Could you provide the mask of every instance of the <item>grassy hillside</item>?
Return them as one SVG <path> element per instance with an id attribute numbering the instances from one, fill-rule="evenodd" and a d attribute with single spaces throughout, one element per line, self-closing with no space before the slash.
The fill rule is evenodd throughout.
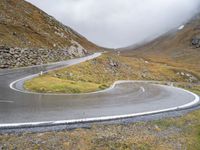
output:
<path id="1" fill-rule="evenodd" d="M 193 70 L 197 72 L 200 72 L 200 60 L 199 62 L 200 54 L 200 15 L 197 15 L 191 20 L 187 23 L 183 29 L 176 32 L 169 33 L 158 38 L 151 42 L 137 48 L 133 49 L 129 48 L 128 50 L 124 51 L 122 50 L 123 55 L 131 57 L 132 56 L 145 58 L 155 62 L 159 62 L 175 66 L 177 66 Z"/>
<path id="2" fill-rule="evenodd" d="M 69 47 L 73 44 L 73 41 L 76 41 L 86 49 L 92 51 L 100 49 L 99 47 L 94 44 L 90 42 L 85 38 L 70 28 L 62 24 L 53 18 L 31 4 L 23 0 L 1 0 L 0 3 L 0 45 L 5 45 L 9 47 L 34 48 L 58 49 Z"/>
<path id="3" fill-rule="evenodd" d="M 189 84 L 196 83 L 200 80 L 200 73 L 193 72 L 184 68 L 175 67 L 166 65 L 161 63 L 157 63 L 149 61 L 139 58 L 120 56 L 116 54 L 112 53 L 107 53 L 98 58 L 73 66 L 59 70 L 50 72 L 47 74 L 38 77 L 26 82 L 25 84 L 25 88 L 32 91 L 36 92 L 61 93 L 78 93 L 91 92 L 107 88 L 117 80 L 151 80 L 171 82 L 185 82 Z"/>
<path id="4" fill-rule="evenodd" d="M 70 28 L 57 21 L 57 20 L 31 4 L 23 0 L 1 0 L 0 3 L 0 69 L 13 68 L 43 64 L 65 60 L 76 57 L 81 57 L 91 52 L 93 52 L 104 49 L 87 40 L 87 39 Z"/>

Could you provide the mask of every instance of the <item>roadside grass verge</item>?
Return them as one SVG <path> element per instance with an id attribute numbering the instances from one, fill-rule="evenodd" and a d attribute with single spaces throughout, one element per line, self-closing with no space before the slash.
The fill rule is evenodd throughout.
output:
<path id="1" fill-rule="evenodd" d="M 184 83 L 179 82 L 181 83 L 176 83 L 175 86 L 188 90 L 199 95 L 200 95 L 200 84 L 194 84 L 184 82 Z"/>
<path id="2" fill-rule="evenodd" d="M 101 90 L 107 87 L 100 84 L 99 84 L 88 82 L 77 81 L 77 82 L 70 80 L 66 80 L 53 77 L 47 76 L 43 76 L 41 77 L 32 79 L 31 81 L 27 81 L 25 84 L 26 89 L 33 91 L 36 91 L 42 93 L 44 92 L 49 93 L 53 93 L 51 92 L 58 93 L 80 93 L 91 92 L 97 90 Z"/>
<path id="3" fill-rule="evenodd" d="M 173 67 L 163 64 L 146 61 L 142 59 L 131 57 L 119 56 L 112 53 L 108 53 L 101 56 L 95 59 L 76 65 L 62 69 L 54 71 L 48 73 L 33 79 L 26 82 L 25 83 L 24 87 L 28 90 L 36 92 L 49 93 L 83 93 L 92 92 L 100 90 L 107 88 L 112 85 L 115 81 L 120 80 L 153 80 L 158 81 L 181 82 L 188 82 L 188 77 L 179 74 L 182 72 L 189 72 L 189 71 L 178 68 Z M 191 74 L 199 77 L 199 74 L 191 73 Z"/>
<path id="4" fill-rule="evenodd" d="M 198 111 L 195 111 L 186 115 L 182 116 L 179 118 L 172 118 L 155 121 L 150 122 L 149 124 L 154 125 L 156 125 L 159 129 L 160 132 L 165 131 L 171 129 L 177 130 L 180 133 L 178 133 L 176 138 L 173 139 L 177 142 L 177 139 L 180 143 L 180 145 L 185 145 L 181 147 L 183 148 L 181 149 L 195 150 L 199 150 L 200 148 L 200 110 L 196 110 Z"/>

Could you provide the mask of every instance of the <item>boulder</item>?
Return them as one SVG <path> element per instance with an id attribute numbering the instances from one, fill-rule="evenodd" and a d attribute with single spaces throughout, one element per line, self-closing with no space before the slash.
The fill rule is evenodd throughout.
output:
<path id="1" fill-rule="evenodd" d="M 200 36 L 195 36 L 197 37 L 193 37 L 192 40 L 192 45 L 196 47 L 196 48 L 200 48 Z"/>
<path id="2" fill-rule="evenodd" d="M 119 66 L 118 62 L 111 59 L 109 61 L 109 65 L 112 67 L 118 67 Z"/>
<path id="3" fill-rule="evenodd" d="M 69 52 L 68 53 L 70 56 L 79 57 L 85 56 L 86 52 L 86 51 L 82 46 L 78 45 L 73 45 L 69 47 L 65 52 Z"/>

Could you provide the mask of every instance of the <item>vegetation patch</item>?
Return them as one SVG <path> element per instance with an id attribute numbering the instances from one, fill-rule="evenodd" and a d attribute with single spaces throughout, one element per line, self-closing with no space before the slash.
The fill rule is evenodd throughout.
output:
<path id="1" fill-rule="evenodd" d="M 32 91 L 41 92 L 41 93 L 44 92 L 49 93 L 53 92 L 58 93 L 76 93 L 91 92 L 97 90 L 101 90 L 106 88 L 106 86 L 99 84 L 89 82 L 85 82 L 79 81 L 75 82 L 71 80 L 66 80 L 53 77 L 45 76 L 41 76 L 43 77 L 35 78 L 33 80 L 25 82 L 25 86 L 27 89 L 31 89 Z"/>
<path id="2" fill-rule="evenodd" d="M 103 54 L 102 56 L 92 60 L 73 66 L 55 71 L 50 72 L 26 82 L 24 87 L 28 90 L 36 92 L 61 93 L 79 93 L 92 92 L 108 88 L 110 86 L 117 80 L 153 80 L 157 81 L 178 82 L 195 82 L 199 79 L 194 77 L 199 75 L 184 69 L 184 76 L 180 68 L 177 68 L 160 63 L 156 63 L 144 60 L 145 59 L 131 57 L 119 56 L 113 53 L 109 53 L 107 54 Z"/>

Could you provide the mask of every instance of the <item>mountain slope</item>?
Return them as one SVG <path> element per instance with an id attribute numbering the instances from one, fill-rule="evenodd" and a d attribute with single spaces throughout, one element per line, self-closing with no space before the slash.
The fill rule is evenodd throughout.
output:
<path id="1" fill-rule="evenodd" d="M 0 64 L 0 68 L 4 68 L 17 67 L 31 65 L 39 64 L 66 59 L 70 57 L 81 56 L 88 52 L 99 50 L 101 48 L 90 42 L 85 38 L 70 28 L 62 24 L 53 18 L 31 4 L 23 0 L 1 0 L 0 3 L 0 54 L 1 59 Z M 25 64 L 14 60 L 22 60 L 26 58 L 22 57 L 19 57 L 24 50 L 26 55 L 28 55 L 34 51 L 36 56 L 30 60 L 34 59 L 34 63 L 30 62 L 28 58 Z M 34 58 L 41 55 L 47 57 L 46 59 L 43 58 L 37 59 Z M 12 60 L 15 62 L 8 62 L 8 60 Z M 56 56 L 56 51 L 61 51 L 57 54 Z M 13 50 L 15 52 L 9 52 Z M 16 58 L 14 56 L 16 52 Z M 52 56 L 50 58 L 47 56 Z"/>
<path id="2" fill-rule="evenodd" d="M 128 56 L 132 56 L 141 57 L 156 62 L 164 63 L 175 66 L 185 67 L 199 72 L 200 70 L 200 60 L 199 62 L 200 54 L 200 15 L 196 15 L 193 19 L 188 22 L 184 27 L 182 26 L 183 29 L 180 29 L 175 32 L 166 34 L 161 37 L 158 38 L 151 42 L 137 48 L 133 49 L 129 49 L 122 52 L 124 55 Z"/>
<path id="3" fill-rule="evenodd" d="M 0 39 L 0 44 L 5 44 L 11 46 L 25 47 L 56 48 L 64 48 L 72 44 L 71 39 L 81 44 L 85 48 L 91 50 L 95 50 L 99 48 L 96 45 L 90 42 L 85 38 L 74 31 L 70 28 L 65 26 L 56 20 L 52 17 L 48 15 L 31 4 L 22 0 L 1 0 L 0 5 L 0 35 L 1 41 Z"/>

